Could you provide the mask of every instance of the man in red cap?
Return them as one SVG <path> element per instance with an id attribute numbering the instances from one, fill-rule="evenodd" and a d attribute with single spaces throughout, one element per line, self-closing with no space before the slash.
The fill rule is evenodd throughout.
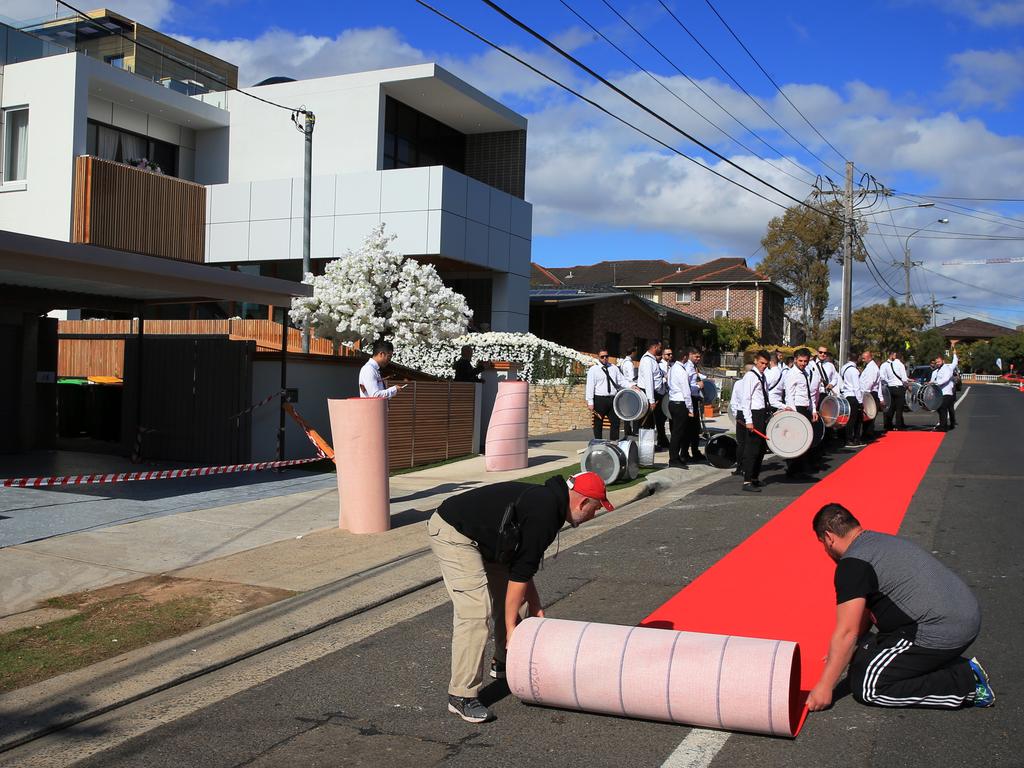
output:
<path id="1" fill-rule="evenodd" d="M 601 506 L 612 511 L 602 479 L 593 472 L 582 472 L 567 479 L 556 476 L 539 485 L 508 481 L 474 489 L 445 500 L 427 523 L 430 546 L 438 559 L 454 611 L 448 710 L 469 722 L 478 723 L 493 719 L 493 714 L 477 699 L 482 683 L 486 647 L 493 617 L 495 646 L 490 675 L 496 678 L 504 678 L 507 641 L 526 610 L 528 616 L 544 616 L 534 578 L 546 551 L 566 522 L 574 528 L 594 517 Z"/>

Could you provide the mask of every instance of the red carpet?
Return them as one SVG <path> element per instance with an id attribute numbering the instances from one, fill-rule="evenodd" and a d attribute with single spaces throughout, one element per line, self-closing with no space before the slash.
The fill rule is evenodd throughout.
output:
<path id="1" fill-rule="evenodd" d="M 844 504 L 867 528 L 888 533 L 898 532 L 903 516 L 943 437 L 935 433 L 889 433 L 819 481 L 725 557 L 644 620 L 641 625 L 688 631 L 797 641 L 801 649 L 801 705 L 822 671 L 835 618 L 834 565 L 812 532 L 811 519 L 824 503 Z"/>

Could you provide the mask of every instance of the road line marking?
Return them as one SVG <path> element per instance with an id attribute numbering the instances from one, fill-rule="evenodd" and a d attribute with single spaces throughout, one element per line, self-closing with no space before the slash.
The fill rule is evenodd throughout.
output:
<path id="1" fill-rule="evenodd" d="M 708 768 L 731 734 L 724 731 L 695 728 L 694 727 L 662 765 L 662 768 Z"/>
<path id="2" fill-rule="evenodd" d="M 961 396 L 954 404 L 954 409 L 957 408 L 970 392 L 971 388 L 969 385 Z"/>

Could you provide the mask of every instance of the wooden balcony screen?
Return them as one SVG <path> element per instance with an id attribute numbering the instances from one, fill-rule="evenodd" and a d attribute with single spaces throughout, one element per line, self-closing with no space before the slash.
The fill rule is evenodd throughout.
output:
<path id="1" fill-rule="evenodd" d="M 393 470 L 419 466 L 465 455 L 476 451 L 472 443 L 475 407 L 475 384 L 449 381 L 412 382 L 396 397 L 389 401 L 388 420 L 389 469 Z"/>
<path id="2" fill-rule="evenodd" d="M 205 256 L 205 221 L 206 189 L 202 185 L 137 169 L 127 165 L 90 156 L 78 156 L 75 161 L 73 242 L 82 243 L 194 263 L 203 263 Z"/>

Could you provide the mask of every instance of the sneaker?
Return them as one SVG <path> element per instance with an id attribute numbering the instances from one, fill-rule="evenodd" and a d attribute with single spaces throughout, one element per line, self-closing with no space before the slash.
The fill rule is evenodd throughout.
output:
<path id="1" fill-rule="evenodd" d="M 471 698 L 449 695 L 448 700 L 448 711 L 459 716 L 465 721 L 473 723 L 480 723 L 495 719 L 490 710 L 481 703 L 478 698 L 474 697 Z"/>
<path id="2" fill-rule="evenodd" d="M 497 679 L 506 679 L 506 666 L 505 662 L 492 659 L 490 667 L 490 677 Z"/>
<path id="3" fill-rule="evenodd" d="M 759 479 L 755 479 L 750 482 L 757 488 L 761 488 L 763 487 L 763 483 Z"/>
<path id="4" fill-rule="evenodd" d="M 756 486 L 751 482 L 744 482 L 742 487 L 742 491 L 747 492 L 761 492 L 760 487 Z"/>
<path id="5" fill-rule="evenodd" d="M 994 705 L 995 699 L 995 695 L 986 672 L 975 656 L 968 660 L 976 681 L 976 689 L 973 704 L 974 707 L 990 707 Z"/>
<path id="6" fill-rule="evenodd" d="M 684 469 L 684 470 L 688 469 L 688 464 L 684 462 L 680 462 L 673 460 L 669 462 L 668 466 L 673 468 Z"/>

